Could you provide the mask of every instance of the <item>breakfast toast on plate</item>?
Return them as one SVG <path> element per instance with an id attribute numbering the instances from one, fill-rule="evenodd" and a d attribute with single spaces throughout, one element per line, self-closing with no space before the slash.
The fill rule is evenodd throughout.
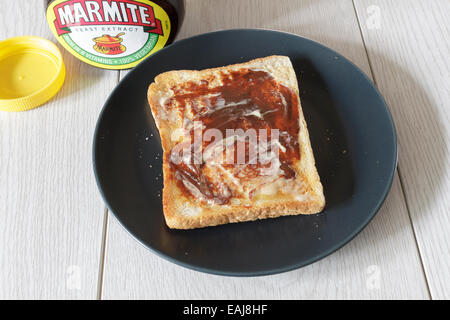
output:
<path id="1" fill-rule="evenodd" d="M 158 75 L 148 88 L 148 100 L 161 137 L 163 152 L 163 172 L 164 178 L 163 207 L 166 223 L 170 228 L 187 229 L 290 215 L 311 214 L 321 212 L 325 205 L 323 190 L 316 167 L 307 129 L 300 102 L 297 78 L 289 58 L 284 56 L 271 56 L 237 64 L 198 71 L 188 70 L 170 71 Z"/>

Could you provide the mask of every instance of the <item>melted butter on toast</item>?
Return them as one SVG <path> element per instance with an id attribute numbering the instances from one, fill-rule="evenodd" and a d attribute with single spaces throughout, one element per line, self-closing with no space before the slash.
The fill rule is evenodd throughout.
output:
<path id="1" fill-rule="evenodd" d="M 302 182 L 296 178 L 298 174 L 295 164 L 300 159 L 299 142 L 299 102 L 295 93 L 289 88 L 279 83 L 266 71 L 242 68 L 238 70 L 220 73 L 220 78 L 213 77 L 199 81 L 188 81 L 171 88 L 173 96 L 160 101 L 164 111 L 160 116 L 183 130 L 181 141 L 170 153 L 170 166 L 178 185 L 189 198 L 210 205 L 242 205 L 276 199 L 292 199 L 308 197 Z M 198 132 L 194 129 L 199 122 L 200 137 L 204 137 L 208 129 L 214 129 L 223 136 L 219 139 L 203 139 L 199 144 L 195 144 Z M 254 130 L 256 134 L 253 138 L 244 133 Z M 266 141 L 262 136 L 261 129 L 266 131 Z M 243 153 L 245 162 L 237 161 Z M 199 160 L 198 151 L 202 154 Z M 276 136 L 274 129 L 278 132 Z"/>

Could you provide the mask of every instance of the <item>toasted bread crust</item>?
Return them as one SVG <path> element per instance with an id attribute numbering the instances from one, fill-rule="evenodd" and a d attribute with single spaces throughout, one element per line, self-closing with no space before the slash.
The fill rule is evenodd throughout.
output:
<path id="1" fill-rule="evenodd" d="M 288 57 L 280 56 L 270 56 L 238 64 L 217 68 L 207 69 L 199 71 L 184 70 L 168 72 L 158 75 L 148 88 L 148 100 L 161 136 L 162 145 L 164 153 L 163 160 L 164 187 L 163 192 L 163 206 L 166 223 L 170 228 L 183 229 L 189 229 L 238 222 L 277 217 L 286 215 L 313 214 L 322 211 L 325 205 L 322 185 L 316 169 L 306 124 L 301 107 L 297 79 L 291 63 Z M 280 83 L 289 88 L 297 95 L 299 114 L 299 138 L 300 160 L 294 164 L 299 175 L 295 178 L 301 180 L 305 197 L 298 199 L 274 196 L 273 199 L 236 205 L 223 205 L 207 206 L 193 197 L 189 198 L 180 190 L 170 166 L 170 153 L 177 141 L 172 141 L 171 136 L 175 130 L 182 127 L 182 119 L 175 117 L 171 119 L 165 112 L 164 102 L 174 94 L 171 88 L 188 81 L 199 81 L 211 75 L 215 76 L 222 71 L 238 70 L 242 68 L 256 69 L 266 71 Z"/>

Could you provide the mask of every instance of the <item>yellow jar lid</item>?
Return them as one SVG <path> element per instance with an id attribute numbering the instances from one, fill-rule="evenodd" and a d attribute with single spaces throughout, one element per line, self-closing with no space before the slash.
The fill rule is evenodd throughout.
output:
<path id="1" fill-rule="evenodd" d="M 32 36 L 23 36 L 6 39 L 0 42 L 0 110 L 14 112 L 28 110 L 40 106 L 49 100 L 60 90 L 65 78 L 65 68 L 61 53 L 55 44 L 43 38 Z"/>

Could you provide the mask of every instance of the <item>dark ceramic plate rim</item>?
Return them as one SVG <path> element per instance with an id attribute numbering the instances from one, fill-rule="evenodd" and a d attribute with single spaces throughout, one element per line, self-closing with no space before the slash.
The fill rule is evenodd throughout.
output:
<path id="1" fill-rule="evenodd" d="M 217 275 L 226 276 L 249 277 L 271 275 L 291 271 L 308 265 L 318 261 L 330 255 L 346 245 L 353 239 L 367 226 L 377 213 L 386 199 L 392 186 L 398 162 L 398 153 L 397 136 L 393 118 L 384 98 L 379 91 L 371 79 L 357 66 L 352 62 L 334 50 L 320 43 L 293 33 L 260 28 L 239 28 L 235 29 L 229 29 L 210 32 L 197 35 L 177 41 L 162 49 L 145 59 L 142 63 L 155 56 L 164 54 L 166 49 L 181 43 L 197 38 L 209 35 L 231 32 L 250 31 L 261 31 L 273 33 L 284 34 L 300 38 L 321 49 L 329 50 L 356 70 L 360 74 L 364 80 L 368 82 L 382 103 L 388 117 L 389 123 L 392 130 L 392 134 L 395 157 L 390 175 L 379 201 L 372 211 L 367 215 L 367 219 L 347 237 L 343 240 L 337 243 L 331 248 L 315 256 L 301 262 L 267 270 L 254 272 L 230 272 L 202 267 L 180 261 L 162 252 L 139 239 L 131 230 L 126 227 L 125 223 L 112 209 L 103 191 L 97 170 L 96 151 L 100 123 L 107 107 L 115 92 L 122 82 L 125 82 L 139 66 L 139 64 L 133 69 L 120 81 L 109 95 L 98 117 L 95 129 L 92 150 L 92 158 L 94 174 L 99 191 L 108 209 L 115 217 L 121 226 L 138 242 L 147 249 L 161 257 L 177 265 L 193 270 Z"/>

